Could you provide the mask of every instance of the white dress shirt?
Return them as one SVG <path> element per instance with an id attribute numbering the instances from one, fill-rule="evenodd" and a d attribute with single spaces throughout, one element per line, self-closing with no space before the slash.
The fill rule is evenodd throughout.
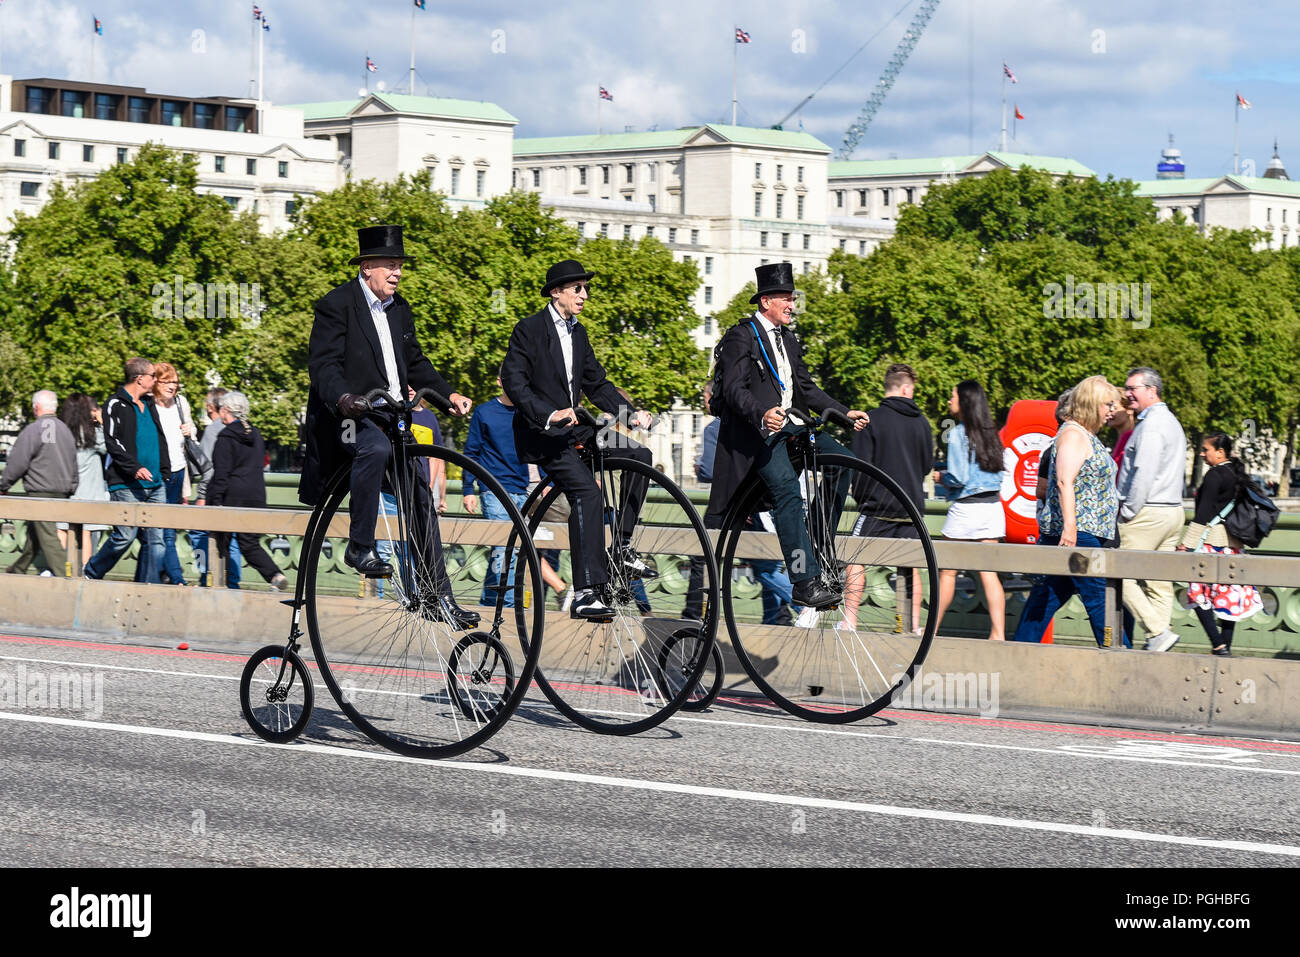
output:
<path id="1" fill-rule="evenodd" d="M 572 329 L 577 319 L 565 319 L 551 302 L 547 308 L 554 323 L 561 347 L 569 396 L 573 397 L 573 342 Z"/>
<path id="2" fill-rule="evenodd" d="M 400 379 L 390 327 L 385 311 L 395 301 L 392 296 L 381 302 L 359 276 L 358 280 L 363 290 L 375 327 L 381 347 L 387 381 L 387 392 L 399 399 L 404 398 L 398 394 L 400 388 Z"/>
<path id="3" fill-rule="evenodd" d="M 759 329 L 764 330 L 767 334 L 766 348 L 768 357 L 775 365 L 782 389 L 780 408 L 788 413 L 792 406 L 793 398 L 792 368 L 784 347 L 784 343 L 778 344 L 781 328 L 757 312 L 755 317 Z"/>

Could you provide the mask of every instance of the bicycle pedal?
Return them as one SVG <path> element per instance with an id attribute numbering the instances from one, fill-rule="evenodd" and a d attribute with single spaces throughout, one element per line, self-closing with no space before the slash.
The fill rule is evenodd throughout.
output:
<path id="1" fill-rule="evenodd" d="M 288 599 L 280 600 L 280 604 L 296 609 L 300 607 L 298 599 Z"/>

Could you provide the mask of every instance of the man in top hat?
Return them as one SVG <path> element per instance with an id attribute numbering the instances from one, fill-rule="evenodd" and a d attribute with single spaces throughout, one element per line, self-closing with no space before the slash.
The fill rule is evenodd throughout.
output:
<path id="1" fill-rule="evenodd" d="M 394 568 L 375 551 L 375 528 L 385 470 L 391 457 L 391 446 L 381 420 L 396 413 L 381 401 L 375 409 L 364 396 L 378 388 L 397 398 L 407 397 L 409 387 L 434 389 L 449 400 L 454 415 L 466 415 L 472 401 L 454 390 L 425 357 L 417 340 L 409 303 L 396 292 L 405 263 L 414 261 L 404 253 L 402 226 L 384 225 L 358 229 L 359 253 L 349 263 L 359 267 L 358 277 L 338 286 L 317 302 L 309 343 L 310 390 L 306 417 L 307 449 L 299 490 L 300 501 L 315 505 L 325 493 L 325 484 L 343 463 L 351 462 L 350 539 L 344 555 L 345 562 L 367 577 L 391 577 Z M 432 545 L 440 601 L 428 603 L 426 613 L 431 619 L 448 621 L 460 629 L 474 627 L 480 616 L 457 607 L 444 570 L 436 520 L 418 522 L 420 527 L 432 526 Z M 414 482 L 417 509 L 429 507 L 426 483 Z"/>
<path id="2" fill-rule="evenodd" d="M 794 604 L 819 609 L 838 604 L 842 596 L 819 582 L 821 569 L 809 539 L 797 477 L 788 455 L 787 440 L 809 430 L 811 407 L 823 412 L 830 409 L 849 415 L 858 431 L 869 423 L 867 413 L 849 409 L 814 385 L 803 360 L 801 345 L 788 327 L 794 318 L 795 289 L 791 262 L 761 265 L 756 269 L 757 291 L 750 301 L 759 307 L 753 317 L 730 328 L 719 341 L 717 364 L 722 370 L 722 395 L 714 397 L 715 414 L 722 418 L 706 523 L 718 528 L 735 494 L 752 470 L 756 469 L 771 493 L 774 504 L 771 513 L 787 564 Z M 852 454 L 823 431 L 816 436 L 816 448 L 823 453 Z"/>
<path id="3" fill-rule="evenodd" d="M 517 408 L 513 426 L 520 461 L 539 465 L 567 496 L 571 507 L 569 523 L 572 556 L 574 596 L 570 609 L 571 618 L 607 620 L 613 613 L 603 593 L 610 576 L 605 564 L 602 493 L 591 470 L 583 464 L 574 446 L 594 439 L 591 427 L 577 425 L 575 409 L 584 394 L 605 411 L 619 415 L 627 406 L 593 352 L 585 328 L 577 319 L 590 295 L 591 274 L 575 260 L 566 260 L 549 268 L 541 294 L 550 298 L 544 309 L 518 322 L 512 334 L 501 372 L 502 388 Z M 627 577 L 653 578 L 653 573 L 629 545 L 646 490 L 643 483 L 629 482 L 628 500 L 615 549 Z M 618 454 L 651 464 L 651 453 L 647 448 L 619 448 Z M 629 420 L 634 429 L 649 427 L 650 414 L 638 409 Z"/>

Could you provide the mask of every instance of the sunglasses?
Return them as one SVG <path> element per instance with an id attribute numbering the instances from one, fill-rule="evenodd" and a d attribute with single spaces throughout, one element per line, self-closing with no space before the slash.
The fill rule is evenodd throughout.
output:
<path id="1" fill-rule="evenodd" d="M 580 292 L 585 292 L 590 296 L 591 288 L 589 283 L 579 283 L 569 287 L 572 293 L 576 294 Z"/>

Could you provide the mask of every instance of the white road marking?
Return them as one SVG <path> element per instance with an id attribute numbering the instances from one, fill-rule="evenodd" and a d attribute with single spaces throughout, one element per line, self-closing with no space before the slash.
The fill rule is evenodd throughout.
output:
<path id="1" fill-rule="evenodd" d="M 0 719 L 97 731 L 109 731 L 201 742 L 313 753 L 330 757 L 393 762 L 423 766 L 433 772 L 448 770 L 711 798 L 987 826 L 1221 850 L 1300 857 L 1300 847 L 1285 845 L 1205 838 L 967 813 L 712 787 L 541 769 L 451 761 L 433 761 L 384 752 L 375 752 L 304 743 L 280 745 L 230 735 L 1 712 Z"/>

